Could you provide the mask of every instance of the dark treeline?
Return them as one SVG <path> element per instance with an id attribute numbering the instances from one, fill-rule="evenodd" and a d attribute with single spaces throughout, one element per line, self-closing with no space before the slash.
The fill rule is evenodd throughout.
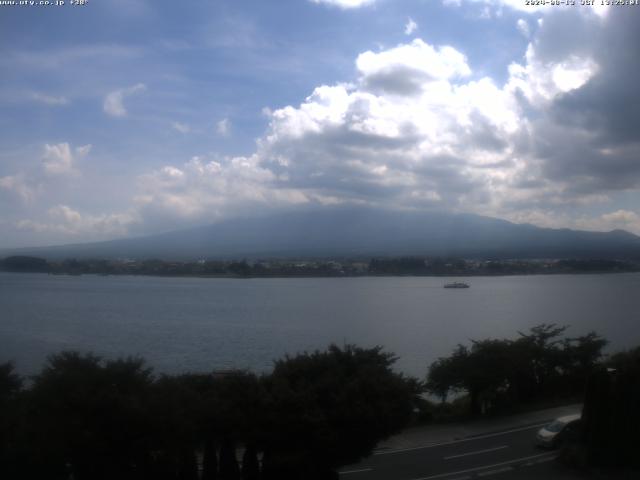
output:
<path id="1" fill-rule="evenodd" d="M 530 404 L 563 403 L 563 399 L 583 402 L 582 423 L 577 435 L 564 447 L 563 458 L 573 465 L 583 466 L 640 468 L 640 347 L 606 357 L 601 352 L 608 342 L 593 332 L 574 338 L 562 337 L 568 327 L 560 327 L 553 324 L 542 324 L 512 340 L 494 339 L 472 341 L 470 346 L 459 345 L 450 356 L 441 358 L 431 364 L 427 377 L 426 388 L 429 392 L 440 397 L 442 404 L 434 409 L 465 415 L 464 411 L 451 407 L 456 403 L 466 409 L 466 416 L 526 409 Z M 444 404 L 451 392 L 459 395 L 452 403 Z"/>
<path id="2" fill-rule="evenodd" d="M 636 439 L 640 424 L 640 348 L 605 358 L 601 352 L 607 342 L 594 332 L 575 338 L 563 337 L 566 327 L 542 324 L 512 340 L 486 339 L 459 346 L 448 356 L 431 363 L 425 384 L 392 371 L 395 357 L 379 348 L 329 347 L 326 351 L 301 354 L 276 361 L 272 373 L 260 377 L 246 371 L 221 371 L 197 374 L 157 375 L 139 358 L 105 360 L 88 353 L 66 352 L 51 356 L 38 374 L 26 380 L 15 373 L 12 363 L 0 364 L 0 478 L 15 480 L 49 479 L 56 480 L 148 479 L 161 480 L 242 480 L 335 479 L 338 467 L 351 464 L 371 454 L 377 443 L 405 427 L 412 421 L 445 407 L 448 394 L 457 393 L 456 403 L 466 406 L 463 416 L 502 412 L 548 400 L 584 400 L 584 428 L 579 451 L 588 465 L 638 465 L 640 446 Z M 434 405 L 419 395 L 426 390 L 440 397 L 443 403 Z"/>
<path id="3" fill-rule="evenodd" d="M 391 367 L 396 358 L 378 348 L 367 349 L 331 346 L 327 351 L 302 354 L 277 361 L 271 374 L 259 377 L 251 373 L 235 371 L 206 374 L 155 375 L 139 357 L 105 361 L 93 355 L 65 352 L 50 357 L 43 369 L 26 384 L 9 363 L 0 366 L 0 477 L 13 480 L 28 479 L 98 480 L 102 479 L 207 480 L 265 479 L 270 480 L 337 478 L 336 467 L 358 461 L 371 453 L 376 443 L 403 428 L 410 420 L 419 390 L 418 382 L 393 372 Z"/>
<path id="4" fill-rule="evenodd" d="M 111 275 L 197 276 L 236 277 L 294 277 L 298 276 L 325 277 L 379 275 L 432 275 L 499 275 L 625 272 L 640 271 L 640 263 L 631 261 L 595 259 L 529 260 L 477 260 L 454 258 L 408 257 L 362 259 L 318 260 L 259 260 L 255 261 L 239 260 L 201 260 L 193 262 L 176 262 L 157 259 L 136 260 L 76 259 L 53 261 L 31 256 L 12 256 L 0 261 L 0 270 L 12 272 L 32 272 L 74 275 L 88 274 Z"/>
<path id="5" fill-rule="evenodd" d="M 551 324 L 542 324 L 532 328 L 526 333 L 520 333 L 517 339 L 488 339 L 471 342 L 470 346 L 458 345 L 450 356 L 440 358 L 430 365 L 427 381 L 427 390 L 445 402 L 450 393 L 463 394 L 468 406 L 468 413 L 473 415 L 511 409 L 531 402 L 562 399 L 583 395 L 588 376 L 601 365 L 602 351 L 608 342 L 593 332 L 574 338 L 562 337 L 568 327 Z"/>

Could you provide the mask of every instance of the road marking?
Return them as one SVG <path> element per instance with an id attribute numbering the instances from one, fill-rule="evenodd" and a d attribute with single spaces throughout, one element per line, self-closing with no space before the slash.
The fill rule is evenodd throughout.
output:
<path id="1" fill-rule="evenodd" d="M 556 453 L 544 453 L 535 455 L 507 461 L 494 464 L 476 467 L 453 472 L 449 472 L 430 476 L 417 478 L 412 480 L 428 480 L 463 474 L 476 471 L 490 469 L 524 461 L 531 460 L 551 455 L 555 457 Z"/>
<path id="2" fill-rule="evenodd" d="M 555 460 L 556 458 L 554 455 L 553 457 L 538 459 L 540 460 L 535 460 L 532 462 L 531 463 L 535 464 L 539 464 L 544 463 Z"/>
<path id="3" fill-rule="evenodd" d="M 545 458 L 537 459 L 527 462 L 521 465 L 523 467 L 530 467 L 535 465 L 544 463 L 555 460 L 558 457 L 554 456 L 550 456 Z"/>
<path id="4" fill-rule="evenodd" d="M 513 467 L 509 466 L 505 467 L 504 467 L 497 469 L 491 470 L 478 473 L 478 477 L 481 477 L 493 475 L 513 470 Z"/>
<path id="5" fill-rule="evenodd" d="M 353 470 L 337 472 L 341 475 L 351 474 L 358 473 L 362 473 L 374 470 L 371 468 L 364 468 L 366 469 Z"/>
<path id="6" fill-rule="evenodd" d="M 431 448 L 465 442 L 493 437 L 532 429 L 539 428 L 549 423 L 549 421 L 543 423 L 500 432 L 465 438 L 446 442 L 425 445 L 414 447 L 384 451 L 375 452 L 373 455 L 384 455 Z"/>
<path id="7" fill-rule="evenodd" d="M 502 446 L 480 450 L 466 453 L 444 457 L 444 460 L 448 460 L 458 458 L 485 453 L 503 449 L 508 448 L 507 444 Z"/>

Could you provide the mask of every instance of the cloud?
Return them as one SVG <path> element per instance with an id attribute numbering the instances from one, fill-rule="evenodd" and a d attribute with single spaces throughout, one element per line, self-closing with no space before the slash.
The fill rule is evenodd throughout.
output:
<path id="1" fill-rule="evenodd" d="M 47 174 L 54 175 L 78 175 L 79 172 L 74 168 L 74 164 L 79 160 L 85 157 L 90 151 L 92 146 L 90 144 L 78 147 L 72 150 L 69 144 L 65 142 L 53 145 L 46 144 L 44 148 L 43 163 L 44 170 Z"/>
<path id="2" fill-rule="evenodd" d="M 602 215 L 602 219 L 607 222 L 611 223 L 612 225 L 619 226 L 623 227 L 632 224 L 640 228 L 640 217 L 637 213 L 627 210 L 622 209 L 606 214 Z"/>
<path id="3" fill-rule="evenodd" d="M 61 234 L 67 236 L 75 236 L 82 235 L 92 237 L 112 237 L 123 236 L 127 234 L 131 226 L 139 221 L 136 213 L 132 212 L 109 214 L 101 214 L 97 215 L 85 214 L 66 205 L 57 205 L 47 210 L 48 220 L 42 222 L 24 219 L 17 222 L 18 229 L 31 231 L 39 233 L 48 233 Z"/>
<path id="4" fill-rule="evenodd" d="M 17 214 L 21 207 L 36 208 L 39 200 L 46 200 L 47 196 L 56 190 L 56 184 L 65 177 L 76 178 L 81 174 L 76 165 L 78 161 L 87 156 L 91 149 L 91 145 L 86 145 L 73 148 L 66 142 L 56 144 L 44 144 L 42 156 L 37 164 L 30 165 L 26 161 L 23 170 L 0 178 L 0 194 L 6 197 L 6 201 L 0 203 L 6 209 L 0 209 L 0 214 L 7 216 Z M 18 203 L 13 202 L 16 198 Z"/>
<path id="5" fill-rule="evenodd" d="M 0 65 L 9 68 L 24 67 L 36 70 L 51 70 L 68 69 L 74 65 L 84 64 L 95 59 L 99 59 L 103 62 L 116 60 L 118 61 L 135 59 L 141 56 L 143 52 L 140 48 L 127 45 L 109 44 L 99 44 L 93 43 L 52 49 L 14 50 L 0 57 Z"/>
<path id="6" fill-rule="evenodd" d="M 446 84 L 441 81 L 447 81 L 455 77 L 464 77 L 470 75 L 471 71 L 463 54 L 449 46 L 434 47 L 419 39 L 415 39 L 409 44 L 403 44 L 385 51 L 377 52 L 368 51 L 359 55 L 356 61 L 357 68 L 361 75 L 361 83 L 364 88 L 378 94 L 417 95 L 427 89 L 438 90 Z"/>
<path id="7" fill-rule="evenodd" d="M 127 111 L 124 105 L 124 98 L 146 90 L 146 86 L 139 82 L 138 84 L 111 92 L 105 97 L 103 105 L 103 110 L 109 115 L 117 117 L 122 117 L 127 115 Z"/>
<path id="8" fill-rule="evenodd" d="M 51 106 L 62 106 L 66 105 L 70 102 L 66 97 L 60 96 L 52 96 L 37 92 L 31 92 L 30 98 L 34 101 L 45 104 Z"/>
<path id="9" fill-rule="evenodd" d="M 226 137 L 230 135 L 231 124 L 229 120 L 230 119 L 224 118 L 216 123 L 216 132 L 219 136 Z"/>
<path id="10" fill-rule="evenodd" d="M 256 207 L 263 209 L 277 208 L 288 205 L 307 202 L 306 197 L 298 192 L 284 188 L 276 188 L 277 175 L 259 164 L 259 158 L 255 155 L 248 157 L 235 157 L 197 156 L 178 166 L 167 165 L 148 174 L 140 176 L 138 180 L 138 192 L 135 199 L 137 210 L 147 223 L 153 225 L 156 221 L 164 226 L 169 218 L 172 225 L 196 224 L 241 213 L 254 212 Z"/>
<path id="11" fill-rule="evenodd" d="M 474 72 L 464 53 L 448 45 L 431 45 L 420 38 L 379 52 L 363 52 L 355 60 L 357 76 L 354 82 L 319 86 L 299 105 L 263 110 L 270 123 L 253 156 L 224 158 L 197 157 L 186 163 L 168 166 L 140 178 L 137 200 L 141 218 L 201 223 L 256 209 L 266 210 L 294 205 L 359 204 L 400 208 L 434 208 L 473 212 L 553 226 L 570 225 L 586 228 L 588 217 L 569 215 L 571 210 L 611 202 L 612 189 L 637 188 L 640 175 L 636 147 L 597 139 L 598 128 L 587 128 L 577 120 L 559 120 L 575 111 L 570 101 L 591 88 L 604 74 L 606 60 L 596 45 L 606 29 L 617 30 L 625 42 L 632 24 L 622 30 L 613 16 L 605 21 L 580 15 L 578 22 L 572 17 L 547 17 L 535 33 L 521 63 L 513 63 L 503 84 Z M 569 22 L 578 23 L 578 30 L 585 33 L 561 48 L 556 47 Z M 579 102 L 579 108 L 596 108 L 594 103 Z M 603 225 L 612 219 L 592 217 Z M 616 61 L 612 68 L 621 71 Z M 586 41 L 587 33 L 595 39 Z"/>
<path id="12" fill-rule="evenodd" d="M 407 22 L 405 26 L 404 32 L 407 36 L 411 35 L 418 29 L 418 25 L 413 19 L 409 17 Z"/>
<path id="13" fill-rule="evenodd" d="M 512 164 L 510 138 L 522 128 L 517 100 L 509 93 L 502 90 L 489 78 L 466 81 L 472 72 L 463 54 L 449 46 L 432 46 L 417 38 L 410 43 L 377 53 L 365 52 L 357 58 L 356 65 L 360 75 L 357 83 L 318 87 L 299 107 L 286 107 L 273 112 L 268 132 L 260 142 L 258 152 L 262 164 L 278 174 L 277 184 L 300 190 L 320 203 L 325 199 L 345 203 L 362 203 L 409 208 L 439 207 L 448 209 L 489 203 L 492 192 L 488 185 L 501 181 Z"/>
<path id="14" fill-rule="evenodd" d="M 190 132 L 191 130 L 189 126 L 189 125 L 183 123 L 177 122 L 172 122 L 172 127 L 179 132 L 185 134 Z"/>
<path id="15" fill-rule="evenodd" d="M 344 9 L 351 9 L 358 8 L 372 4 L 377 0 L 310 0 L 314 3 L 319 4 L 325 4 L 338 7 Z"/>
<path id="16" fill-rule="evenodd" d="M 31 186 L 25 178 L 24 174 L 18 174 L 0 177 L 0 189 L 17 195 L 24 203 L 32 203 L 35 199 L 39 192 L 40 188 Z"/>
<path id="17" fill-rule="evenodd" d="M 622 79 L 640 76 L 640 62 L 622 46 L 640 41 L 640 33 L 637 28 L 638 13 L 612 11 L 604 19 L 582 15 L 558 14 L 546 17 L 527 52 L 527 65 L 519 72 L 516 66 L 512 72 L 512 86 L 527 99 L 529 106 L 535 108 L 536 116 L 532 116 L 529 155 L 536 160 L 541 168 L 540 175 L 551 181 L 564 184 L 567 194 L 576 196 L 638 189 L 640 185 L 640 143 L 634 126 L 640 122 L 640 92 Z M 619 88 L 610 88 L 617 83 Z"/>
<path id="18" fill-rule="evenodd" d="M 541 56 L 531 44 L 526 53 L 526 65 L 512 63 L 509 68 L 510 76 L 510 86 L 520 91 L 532 105 L 539 106 L 548 105 L 557 99 L 559 95 L 578 89 L 587 83 L 598 71 L 599 67 L 593 58 L 573 55 L 564 58 L 558 61 L 548 60 Z"/>
<path id="19" fill-rule="evenodd" d="M 379 51 L 366 51 L 356 56 L 353 75 L 339 83 L 315 86 L 299 103 L 263 109 L 268 125 L 254 152 L 245 156 L 200 155 L 188 160 L 177 158 L 138 177 L 130 209 L 121 208 L 132 220 L 110 221 L 121 229 L 164 230 L 203 223 L 244 213 L 264 212 L 304 205 L 362 204 L 403 209 L 440 209 L 478 213 L 546 226 L 598 229 L 626 228 L 639 233 L 638 213 L 615 203 L 624 196 L 640 193 L 640 141 L 635 127 L 640 123 L 640 91 L 626 80 L 640 77 L 640 58 L 627 46 L 639 44 L 638 13 L 612 9 L 607 16 L 580 13 L 577 9 L 551 9 L 529 33 L 529 41 L 518 60 L 511 64 L 500 81 L 485 75 L 459 47 L 433 44 L 419 38 Z M 32 221 L 41 226 L 62 225 L 67 232 L 85 231 L 69 225 L 109 224 L 110 214 L 89 214 L 65 201 L 52 201 L 49 205 L 68 206 L 50 211 L 47 220 Z M 65 144 L 50 147 L 50 170 L 71 171 L 80 153 Z M 0 178 L 0 190 L 26 199 L 37 183 L 16 175 Z M 231 123 L 223 118 L 214 127 L 219 135 L 229 134 Z M 180 132 L 189 126 L 175 122 L 172 127 Z"/>
<path id="20" fill-rule="evenodd" d="M 529 25 L 527 21 L 521 18 L 519 19 L 518 19 L 516 24 L 517 28 L 524 37 L 529 38 L 531 33 L 530 30 Z"/>
<path id="21" fill-rule="evenodd" d="M 272 111 L 269 130 L 261 140 L 257 153 L 263 165 L 278 174 L 278 184 L 321 198 L 407 208 L 437 207 L 521 219 L 543 211 L 552 224 L 551 214 L 569 224 L 578 225 L 565 212 L 611 201 L 614 192 L 640 188 L 640 142 L 628 126 L 640 123 L 640 111 L 633 107 L 638 92 L 626 87 L 606 90 L 618 78 L 636 78 L 640 73 L 640 63 L 621 48 L 613 55 L 600 45 L 613 43 L 620 46 L 640 41 L 633 19 L 613 13 L 606 18 L 569 13 L 546 17 L 528 47 L 522 63 L 511 64 L 507 80 L 500 85 L 490 78 L 475 75 L 464 54 L 452 47 L 431 45 L 420 39 L 379 52 L 364 52 L 355 60 L 359 76 L 356 83 L 319 86 L 299 107 L 289 106 Z"/>
<path id="22" fill-rule="evenodd" d="M 594 217 L 580 216 L 573 222 L 577 228 L 588 230 L 599 231 L 624 230 L 635 233 L 640 235 L 640 215 L 630 210 L 621 209 Z"/>

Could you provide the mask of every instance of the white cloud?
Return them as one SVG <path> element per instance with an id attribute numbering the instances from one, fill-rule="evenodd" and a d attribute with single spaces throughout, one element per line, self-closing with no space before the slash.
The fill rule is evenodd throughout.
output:
<path id="1" fill-rule="evenodd" d="M 372 92 L 402 95 L 416 95 L 429 90 L 434 92 L 443 90 L 450 79 L 468 76 L 471 72 L 464 55 L 450 46 L 433 47 L 420 39 L 416 39 L 409 43 L 379 52 L 368 51 L 359 55 L 356 61 L 356 65 L 361 75 L 361 84 Z"/>
<path id="2" fill-rule="evenodd" d="M 608 229 L 627 229 L 640 234 L 640 215 L 632 211 L 621 209 L 601 216 L 602 221 L 608 225 Z"/>
<path id="3" fill-rule="evenodd" d="M 167 217 L 171 219 L 174 225 L 189 222 L 196 224 L 210 221 L 236 213 L 249 212 L 258 206 L 264 209 L 308 201 L 305 196 L 293 190 L 274 188 L 277 177 L 272 171 L 260 165 L 258 156 L 254 155 L 249 157 L 208 157 L 196 156 L 178 167 L 168 165 L 149 174 L 143 175 L 138 180 L 137 208 L 144 218 Z"/>
<path id="4" fill-rule="evenodd" d="M 554 228 L 570 228 L 593 231 L 601 231 L 624 230 L 635 234 L 640 235 L 640 215 L 632 211 L 621 209 L 613 212 L 595 216 L 583 214 L 575 216 L 575 215 L 560 214 L 552 211 L 543 213 L 539 212 L 533 223 Z"/>
<path id="5" fill-rule="evenodd" d="M 62 96 L 53 96 L 37 92 L 31 92 L 30 98 L 35 101 L 51 106 L 61 106 L 66 105 L 70 102 L 66 97 Z"/>
<path id="6" fill-rule="evenodd" d="M 509 70 L 510 75 L 509 88 L 520 90 L 532 104 L 539 105 L 553 100 L 559 95 L 580 88 L 599 72 L 599 65 L 591 58 L 572 55 L 563 58 L 559 61 L 550 61 L 539 55 L 535 47 L 530 43 L 526 55 L 526 64 L 524 65 L 514 63 L 510 65 Z"/>
<path id="7" fill-rule="evenodd" d="M 74 167 L 75 162 L 85 157 L 90 152 L 91 148 L 90 144 L 78 147 L 72 150 L 69 144 L 65 142 L 53 145 L 46 144 L 44 148 L 43 163 L 44 170 L 47 174 L 56 175 L 77 175 L 79 172 Z"/>
<path id="8" fill-rule="evenodd" d="M 530 30 L 528 22 L 524 19 L 520 18 L 519 20 L 518 18 L 516 25 L 521 34 L 527 38 L 529 38 L 531 33 Z"/>
<path id="9" fill-rule="evenodd" d="M 359 8 L 368 5 L 372 4 L 377 0 L 310 0 L 314 3 L 319 4 L 325 4 L 340 7 L 338 8 L 346 9 Z"/>
<path id="10" fill-rule="evenodd" d="M 419 39 L 379 51 L 365 51 L 355 60 L 355 76 L 344 83 L 317 86 L 300 104 L 262 110 L 270 123 L 252 155 L 225 158 L 212 154 L 171 162 L 138 178 L 131 215 L 137 221 L 119 223 L 122 229 L 155 226 L 159 230 L 203 223 L 248 212 L 262 211 L 302 204 L 360 204 L 411 209 L 438 208 L 479 213 L 547 226 L 598 229 L 625 228 L 639 233 L 638 212 L 622 210 L 615 204 L 616 192 L 639 192 L 640 186 L 639 145 L 635 129 L 637 89 L 610 89 L 619 72 L 626 72 L 623 78 L 637 78 L 638 60 L 619 48 L 607 50 L 602 46 L 616 41 L 629 46 L 637 36 L 634 22 L 622 14 L 611 13 L 607 19 L 577 14 L 548 15 L 537 25 L 527 16 L 531 40 L 521 60 L 511 65 L 503 83 L 475 71 L 463 52 L 450 46 L 433 45 Z M 91 225 L 101 218 L 70 207 L 51 211 L 51 219 L 42 225 L 63 225 L 71 233 L 70 224 Z M 72 148 L 57 145 L 53 169 L 73 169 Z M 0 178 L 0 187 L 15 194 L 19 184 L 16 176 Z M 229 134 L 231 125 L 227 118 L 213 125 L 219 135 Z M 586 213 L 596 206 L 612 211 L 604 215 Z M 172 127 L 179 131 L 186 125 L 174 123 Z M 629 120 L 615 125 L 615 117 Z M 51 205 L 73 205 L 59 200 Z"/>
<path id="11" fill-rule="evenodd" d="M 143 216 L 161 216 L 163 211 L 172 218 L 187 218 L 203 222 L 258 205 L 262 208 L 300 203 L 334 204 L 351 203 L 414 208 L 434 207 L 501 216 L 517 220 L 532 219 L 549 224 L 567 218 L 547 213 L 554 208 L 559 210 L 609 201 L 605 192 L 575 190 L 575 183 L 547 177 L 548 161 L 534 147 L 540 134 L 536 117 L 543 116 L 565 94 L 582 89 L 601 69 L 589 52 L 568 51 L 553 58 L 544 55 L 541 43 L 532 41 L 522 64 L 512 64 L 507 81 L 501 86 L 488 77 L 475 76 L 464 54 L 450 46 L 433 46 L 418 38 L 408 43 L 377 52 L 367 51 L 356 57 L 357 78 L 356 82 L 319 86 L 300 104 L 262 112 L 271 120 L 254 156 L 225 159 L 195 159 L 183 165 L 166 167 L 141 178 L 138 199 Z M 551 139 L 553 145 L 563 141 Z"/>
<path id="12" fill-rule="evenodd" d="M 230 119 L 224 118 L 216 123 L 216 132 L 219 136 L 226 137 L 230 135 L 231 124 L 229 120 Z"/>
<path id="13" fill-rule="evenodd" d="M 527 126 L 521 121 L 518 103 L 511 93 L 500 88 L 489 78 L 465 81 L 472 73 L 464 55 L 451 47 L 434 47 L 419 39 L 379 53 L 367 52 L 359 56 L 356 63 L 360 76 L 357 83 L 318 87 L 298 108 L 288 106 L 273 112 L 268 133 L 261 141 L 258 154 L 263 164 L 279 174 L 278 184 L 302 191 L 315 199 L 330 198 L 341 201 L 412 207 L 437 206 L 448 208 L 472 208 L 490 202 L 493 191 L 488 185 L 506 185 L 516 168 L 508 167 L 514 147 L 510 138 Z"/>
<path id="14" fill-rule="evenodd" d="M 359 77 L 356 83 L 319 86 L 299 107 L 289 106 L 273 111 L 268 132 L 260 142 L 258 152 L 263 164 L 279 174 L 279 184 L 310 194 L 351 202 L 411 208 L 431 206 L 512 218 L 533 218 L 535 211 L 540 222 L 580 226 L 567 212 L 611 201 L 611 192 L 624 188 L 639 189 L 638 142 L 620 148 L 607 147 L 610 141 L 584 126 L 583 119 L 562 110 L 563 118 L 557 117 L 559 105 L 568 110 L 576 94 L 586 92 L 603 77 L 603 64 L 613 58 L 598 47 L 604 28 L 629 42 L 630 21 L 625 29 L 589 16 L 548 17 L 536 30 L 522 63 L 511 65 L 507 80 L 501 85 L 490 78 L 475 76 L 463 53 L 450 47 L 430 45 L 420 39 L 378 52 L 364 52 L 356 60 Z M 571 30 L 567 24 L 576 26 L 581 35 L 560 41 Z M 598 111 L 589 121 L 601 118 Z"/>
<path id="15" fill-rule="evenodd" d="M 183 123 L 177 122 L 172 122 L 172 127 L 179 132 L 185 134 L 190 132 L 191 130 L 189 126 L 189 125 Z"/>
<path id="16" fill-rule="evenodd" d="M 17 227 L 22 230 L 28 230 L 40 233 L 48 233 L 61 234 L 65 236 L 75 236 L 82 235 L 86 237 L 117 237 L 126 235 L 130 227 L 140 221 L 136 213 L 132 212 L 109 214 L 101 214 L 95 215 L 83 213 L 66 205 L 56 205 L 48 210 L 47 214 L 48 218 L 46 221 L 36 221 L 24 219 L 17 222 Z"/>
<path id="17" fill-rule="evenodd" d="M 19 174 L 15 175 L 0 177 L 0 189 L 11 192 L 19 197 L 24 203 L 30 203 L 34 201 L 40 190 L 40 187 L 33 187 L 28 183 L 23 174 Z"/>
<path id="18" fill-rule="evenodd" d="M 104 99 L 103 108 L 106 114 L 117 117 L 122 117 L 127 115 L 127 111 L 124 105 L 124 98 L 146 90 L 146 85 L 139 83 L 130 87 L 116 90 L 108 94 Z"/>
<path id="19" fill-rule="evenodd" d="M 456 76 L 468 76 L 471 72 L 464 55 L 455 49 L 448 46 L 434 47 L 426 43 L 421 39 L 415 39 L 409 44 L 405 44 L 377 53 L 369 51 L 359 55 L 356 61 L 357 68 L 364 76 L 373 76 L 383 72 L 398 69 L 411 68 L 424 73 L 426 81 L 446 79 Z"/>
<path id="20" fill-rule="evenodd" d="M 418 29 L 418 25 L 413 19 L 409 17 L 407 22 L 405 26 L 404 33 L 408 36 L 413 34 Z"/>
<path id="21" fill-rule="evenodd" d="M 560 92 L 567 92 L 578 89 L 587 83 L 589 79 L 593 77 L 598 72 L 598 65 L 590 58 L 585 59 L 577 57 L 567 59 L 567 61 L 554 65 L 551 74 L 554 83 Z"/>

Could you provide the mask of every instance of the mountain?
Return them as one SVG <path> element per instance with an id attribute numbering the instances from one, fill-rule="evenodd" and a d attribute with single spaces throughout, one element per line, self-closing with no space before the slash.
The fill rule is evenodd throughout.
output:
<path id="1" fill-rule="evenodd" d="M 381 210 L 366 208 L 336 208 L 330 209 L 283 213 L 271 216 L 233 219 L 206 226 L 151 236 L 94 243 L 23 249 L 0 252 L 1 255 L 34 255 L 49 258 L 159 258 L 167 260 L 183 260 L 203 258 L 249 258 L 406 256 L 411 255 L 491 258 L 640 258 L 640 237 L 625 231 L 597 232 L 541 228 L 526 224 L 515 224 L 504 220 L 467 214 Z"/>

